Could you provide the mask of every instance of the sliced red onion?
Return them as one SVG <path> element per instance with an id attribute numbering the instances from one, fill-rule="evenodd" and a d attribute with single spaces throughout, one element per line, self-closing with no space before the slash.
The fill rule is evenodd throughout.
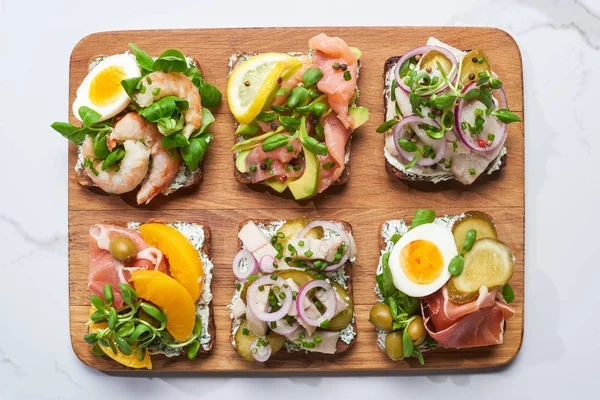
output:
<path id="1" fill-rule="evenodd" d="M 505 141 L 507 125 L 499 121 L 502 127 L 499 132 L 493 132 L 485 131 L 477 135 L 471 135 L 470 133 L 463 130 L 461 124 L 463 121 L 463 109 L 466 102 L 462 97 L 454 111 L 455 119 L 455 130 L 460 140 L 471 150 L 481 152 L 486 151 L 490 151 L 495 149 Z M 503 88 L 498 89 L 494 89 L 498 94 L 500 108 L 507 109 L 507 99 Z M 494 133 L 495 137 L 490 146 L 480 147 L 478 142 L 481 138 L 487 142 L 487 134 Z M 474 88 L 477 82 L 471 82 L 462 91 L 463 94 Z M 481 134 L 485 134 L 485 137 L 480 137 Z"/>
<path id="2" fill-rule="evenodd" d="M 349 257 L 351 250 L 352 242 L 346 232 L 336 224 L 329 221 L 318 220 L 309 223 L 297 234 L 297 238 L 301 239 L 312 229 L 319 226 L 332 231 L 339 235 L 342 241 L 348 246 L 347 250 L 341 259 L 339 263 L 330 265 L 322 270 L 326 272 L 331 272 L 336 270 L 340 268 L 345 264 Z M 313 265 L 307 261 L 306 263 L 310 265 L 313 270 L 315 265 Z"/>
<path id="3" fill-rule="evenodd" d="M 247 305 L 252 311 L 261 321 L 270 322 L 280 320 L 287 314 L 291 307 L 293 302 L 293 297 L 291 289 L 282 278 L 276 275 L 264 275 L 253 282 L 247 290 Z M 256 298 L 261 286 L 265 290 L 269 290 L 271 286 L 277 286 L 279 289 L 278 296 L 283 302 L 279 310 L 274 312 L 266 312 L 258 307 Z M 285 298 L 281 299 L 280 294 L 285 294 Z"/>
<path id="4" fill-rule="evenodd" d="M 250 351 L 254 359 L 259 362 L 266 362 L 270 357 L 272 353 L 272 349 L 270 344 L 265 345 L 262 343 L 259 345 L 258 341 L 264 339 L 256 338 L 250 345 Z"/>
<path id="5" fill-rule="evenodd" d="M 295 332 L 299 328 L 300 324 L 296 321 L 294 321 L 294 323 L 290 325 L 285 319 L 280 320 L 276 321 L 276 325 L 275 327 L 271 327 L 271 330 L 276 333 L 284 336 L 288 336 Z"/>
<path id="6" fill-rule="evenodd" d="M 424 166 L 430 166 L 438 163 L 443 158 L 445 153 L 447 140 L 445 135 L 440 139 L 432 139 L 421 129 L 416 126 L 418 124 L 423 123 L 434 126 L 439 128 L 439 124 L 430 118 L 422 118 L 413 114 L 403 118 L 400 122 L 395 125 L 393 135 L 394 144 L 397 150 L 408 163 L 412 161 L 416 153 L 410 153 L 401 148 L 397 140 L 401 138 L 408 140 L 408 131 L 406 128 L 406 124 L 410 124 L 417 136 L 426 144 L 431 146 L 436 155 L 434 159 L 421 157 L 416 162 L 417 165 Z"/>
<path id="7" fill-rule="evenodd" d="M 276 268 L 275 269 L 274 263 L 277 263 L 277 261 L 273 256 L 269 255 L 264 255 L 260 260 L 259 265 L 259 269 L 264 273 L 271 273 L 275 272 Z"/>
<path id="8" fill-rule="evenodd" d="M 458 72 L 458 67 L 457 69 L 458 62 L 453 53 L 443 47 L 435 46 L 421 46 L 404 54 L 396 64 L 395 70 L 394 72 L 397 84 L 403 90 L 409 94 L 411 90 L 406 84 L 403 79 L 401 79 L 399 74 L 401 66 L 403 65 L 405 61 L 417 55 L 424 55 L 428 52 L 434 50 L 443 54 L 452 64 L 451 72 L 447 79 L 451 82 L 453 82 Z M 436 94 L 440 93 L 449 86 L 444 82 L 435 93 Z"/>
<path id="9" fill-rule="evenodd" d="M 306 324 L 313 326 L 319 327 L 324 321 L 329 320 L 335 315 L 337 302 L 335 289 L 330 284 L 324 280 L 313 280 L 304 285 L 297 294 L 296 301 L 296 307 L 298 314 Z M 318 288 L 325 289 L 327 298 L 324 304 L 326 307 L 325 313 L 316 319 L 312 319 L 306 314 L 304 306 L 306 300 L 310 301 L 307 296 L 309 291 Z"/>
<path id="10" fill-rule="evenodd" d="M 245 281 L 250 275 L 257 273 L 258 269 L 258 262 L 250 251 L 246 249 L 243 249 L 238 252 L 234 258 L 232 265 L 233 265 L 233 271 L 237 279 L 241 281 Z"/>

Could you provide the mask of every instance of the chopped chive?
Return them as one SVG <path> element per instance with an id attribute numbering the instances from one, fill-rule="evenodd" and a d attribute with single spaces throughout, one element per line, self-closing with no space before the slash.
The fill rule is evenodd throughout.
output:
<path id="1" fill-rule="evenodd" d="M 254 173 L 254 171 L 255 173 L 257 169 L 256 165 L 252 165 L 250 168 L 250 171 Z"/>
<path id="2" fill-rule="evenodd" d="M 273 329 L 277 327 L 277 325 L 276 321 L 271 321 L 269 325 L 270 325 L 271 329 Z"/>
<path id="3" fill-rule="evenodd" d="M 330 162 L 322 164 L 323 169 L 329 169 L 334 167 L 335 166 L 335 162 Z"/>
<path id="4" fill-rule="evenodd" d="M 315 343 L 313 342 L 303 342 L 302 345 L 305 348 L 315 348 Z"/>
<path id="5" fill-rule="evenodd" d="M 286 294 L 283 292 L 279 294 L 279 298 L 282 300 L 284 300 L 286 298 Z"/>
<path id="6" fill-rule="evenodd" d="M 321 328 L 326 329 L 329 325 L 329 320 L 324 320 L 326 321 L 323 321 L 320 325 Z"/>
<path id="7" fill-rule="evenodd" d="M 345 71 L 343 77 L 344 75 L 344 79 L 345 81 L 349 81 L 353 78 L 352 77 L 349 71 Z"/>
<path id="8" fill-rule="evenodd" d="M 301 166 L 299 165 L 295 165 L 293 168 L 294 171 L 299 171 L 301 168 Z"/>
<path id="9" fill-rule="evenodd" d="M 304 255 L 309 258 L 312 257 L 313 253 L 311 250 L 309 250 L 305 252 Z"/>
<path id="10" fill-rule="evenodd" d="M 249 335 L 249 330 L 246 328 L 245 327 L 242 331 L 243 335 Z"/>
<path id="11" fill-rule="evenodd" d="M 316 336 L 314 339 L 314 342 L 318 344 L 322 342 L 322 338 L 320 336 Z"/>
<path id="12" fill-rule="evenodd" d="M 476 174 L 476 170 L 472 168 L 470 170 L 469 168 L 469 173 L 470 175 L 474 175 Z"/>
<path id="13" fill-rule="evenodd" d="M 264 285 L 261 285 L 258 287 L 259 291 L 264 291 Z"/>
<path id="14" fill-rule="evenodd" d="M 148 84 L 152 84 L 152 81 L 150 77 L 148 75 L 146 80 Z"/>
<path id="15" fill-rule="evenodd" d="M 495 135 L 490 133 L 491 134 L 488 134 L 487 138 L 489 139 L 487 140 L 494 141 L 495 137 Z"/>
<path id="16" fill-rule="evenodd" d="M 271 277 L 272 280 L 276 281 L 278 278 L 278 276 L 274 274 L 272 274 Z"/>
<path id="17" fill-rule="evenodd" d="M 305 242 L 301 240 L 301 241 L 298 242 L 299 247 L 300 246 L 304 246 Z"/>
<path id="18" fill-rule="evenodd" d="M 294 150 L 292 145 L 288 143 L 286 146 L 287 151 L 291 153 L 291 152 L 295 151 Z"/>
<path id="19" fill-rule="evenodd" d="M 263 162 L 269 167 L 273 164 L 273 160 L 269 158 L 266 158 Z"/>
<path id="20" fill-rule="evenodd" d="M 292 170 L 292 166 L 291 165 L 287 165 L 286 167 L 286 171 L 289 172 Z"/>
<path id="21" fill-rule="evenodd" d="M 154 96 L 158 96 L 160 94 L 160 90 L 162 90 L 158 87 L 152 90 L 152 95 Z"/>
<path id="22" fill-rule="evenodd" d="M 273 173 L 274 175 L 274 172 L 272 168 L 269 168 L 268 171 L 268 173 L 272 175 Z"/>

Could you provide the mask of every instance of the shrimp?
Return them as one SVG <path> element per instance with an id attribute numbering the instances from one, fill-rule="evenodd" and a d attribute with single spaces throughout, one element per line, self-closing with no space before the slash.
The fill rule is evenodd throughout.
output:
<path id="1" fill-rule="evenodd" d="M 86 173 L 96 186 L 108 193 L 115 194 L 121 194 L 129 192 L 136 188 L 142 181 L 147 174 L 149 162 L 150 152 L 142 142 L 130 140 L 124 141 L 125 155 L 121 161 L 118 170 L 102 170 L 102 160 L 93 161 L 93 167 L 97 175 L 89 168 L 85 168 Z M 82 148 L 82 156 L 92 159 L 95 157 L 92 138 L 87 135 Z"/>
<path id="2" fill-rule="evenodd" d="M 193 132 L 199 129 L 202 123 L 202 107 L 200 95 L 198 90 L 187 76 L 179 73 L 168 73 L 158 71 L 150 73 L 142 82 L 144 93 L 136 93 L 135 100 L 140 107 L 148 107 L 155 101 L 163 97 L 170 96 L 176 96 L 188 101 L 189 106 L 188 110 L 184 113 L 184 117 L 186 125 L 183 131 L 183 135 L 189 138 Z"/>

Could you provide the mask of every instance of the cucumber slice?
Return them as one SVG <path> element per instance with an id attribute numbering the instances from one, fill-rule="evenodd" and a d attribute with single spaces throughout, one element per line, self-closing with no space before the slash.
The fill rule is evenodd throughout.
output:
<path id="1" fill-rule="evenodd" d="M 490 238 L 497 239 L 497 234 L 493 220 L 488 214 L 480 211 L 468 211 L 458 220 L 453 225 L 452 230 L 457 248 L 459 252 L 462 251 L 465 237 L 469 230 L 474 229 L 477 233 L 477 239 Z"/>
<path id="2" fill-rule="evenodd" d="M 250 348 L 251 343 L 256 339 L 256 335 L 249 331 L 247 335 L 244 334 L 244 330 L 247 329 L 247 321 L 244 319 L 238 328 L 234 336 L 235 343 L 238 354 L 248 361 L 254 361 Z M 273 354 L 277 353 L 283 346 L 285 342 L 285 337 L 272 332 L 269 332 L 265 337 L 271 346 Z"/>

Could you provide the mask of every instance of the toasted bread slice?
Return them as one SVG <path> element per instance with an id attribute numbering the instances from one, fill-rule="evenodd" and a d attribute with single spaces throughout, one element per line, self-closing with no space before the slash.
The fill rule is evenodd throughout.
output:
<path id="1" fill-rule="evenodd" d="M 348 260 L 343 267 L 347 278 L 346 283 L 346 290 L 352 299 L 353 297 L 353 283 L 354 263 Z M 336 354 L 344 353 L 355 343 L 355 337 L 348 343 L 344 342 L 341 338 L 338 338 L 336 350 Z M 240 222 L 238 232 L 246 224 L 249 222 L 253 222 L 258 225 L 259 224 L 269 225 L 280 220 L 271 220 L 265 219 L 261 220 L 253 219 L 247 219 Z M 352 233 L 352 227 L 348 222 L 342 221 L 331 221 L 342 224 L 346 232 Z M 234 322 L 232 318 L 230 341 L 230 343 L 234 343 Z M 355 333 L 358 333 L 355 318 L 354 318 L 351 324 Z M 238 251 L 242 249 L 242 242 L 238 238 Z M 318 354 L 322 356 L 333 356 L 329 354 L 319 353 L 310 353 L 311 354 Z"/>
<path id="2" fill-rule="evenodd" d="M 351 134 L 346 145 L 346 153 L 345 166 L 341 176 L 331 185 L 343 185 L 348 182 L 350 173 L 350 161 L 351 143 L 353 134 Z M 229 74 L 245 59 L 260 54 L 259 52 L 236 52 L 230 57 L 229 66 Z M 266 185 L 262 182 L 253 184 L 249 176 L 245 173 L 240 172 L 235 166 L 235 162 L 237 158 L 237 152 L 233 154 L 234 165 L 233 163 L 234 176 L 237 181 L 244 184 L 253 185 Z M 293 52 L 289 52 L 285 54 L 295 57 L 299 57 L 308 53 Z M 358 63 L 357 76 L 357 82 L 360 71 L 361 63 L 359 59 Z M 237 143 L 238 135 L 234 135 L 234 144 Z M 235 129 L 240 124 L 236 122 L 233 130 L 235 133 Z"/>
<path id="3" fill-rule="evenodd" d="M 444 180 L 438 181 L 429 176 L 419 175 L 398 169 L 385 158 L 385 168 L 388 173 L 401 181 L 408 186 L 419 190 L 430 191 L 444 189 L 467 187 L 495 179 L 500 175 L 500 171 L 507 165 L 507 155 L 505 151 L 499 161 L 498 165 L 494 167 L 493 161 L 484 172 L 470 185 L 466 185 L 451 176 Z M 395 56 L 387 59 L 384 65 L 384 70 L 383 74 L 384 82 L 383 98 L 384 106 L 384 123 L 388 112 L 388 100 L 391 88 L 389 83 L 391 80 L 387 78 L 390 71 L 400 59 L 402 56 Z"/>
<path id="4" fill-rule="evenodd" d="M 180 189 L 188 188 L 199 185 L 203 179 L 203 169 L 204 157 L 195 171 L 190 171 L 184 163 L 181 164 L 178 172 L 173 182 L 161 193 L 164 195 L 168 195 L 173 193 Z M 78 160 L 75 167 L 75 175 L 73 179 L 82 186 L 87 187 L 94 187 L 96 186 L 86 173 L 83 164 L 83 158 L 81 155 L 81 146 L 79 146 L 78 155 Z M 96 56 L 90 60 L 88 72 L 92 71 L 99 60 L 105 56 Z M 200 72 L 202 72 L 200 64 L 195 58 L 189 58 Z"/>

